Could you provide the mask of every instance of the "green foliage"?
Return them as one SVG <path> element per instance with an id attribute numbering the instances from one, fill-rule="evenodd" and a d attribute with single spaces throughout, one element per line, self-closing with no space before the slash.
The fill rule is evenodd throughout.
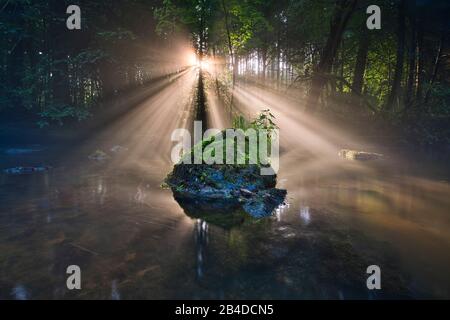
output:
<path id="1" fill-rule="evenodd" d="M 233 117 L 233 122 L 232 124 L 233 128 L 238 129 L 246 130 L 250 127 L 250 123 L 246 120 L 244 116 L 240 115 Z"/>
<path id="2" fill-rule="evenodd" d="M 431 98 L 428 104 L 427 103 L 429 113 L 432 115 L 436 115 L 442 117 L 450 117 L 450 86 L 446 85 L 442 83 L 438 83 L 430 88 L 428 85 L 425 89 L 430 91 L 430 96 Z"/>
<path id="3" fill-rule="evenodd" d="M 275 121 L 275 116 L 271 113 L 269 109 L 268 109 L 261 111 L 261 112 L 251 123 L 251 127 L 252 127 L 257 130 L 266 130 L 270 135 L 275 129 L 279 129 L 277 125 L 275 124 L 274 119 Z"/>
<path id="4" fill-rule="evenodd" d="M 236 52 L 242 52 L 246 46 L 256 33 L 267 30 L 269 28 L 267 20 L 264 17 L 261 11 L 261 1 L 231 1 L 231 5 L 229 7 L 229 13 L 232 20 L 231 25 L 232 27 L 230 36 L 231 38 L 231 44 Z"/>
<path id="5" fill-rule="evenodd" d="M 50 106 L 47 106 L 45 110 L 38 114 L 43 118 L 36 123 L 41 127 L 49 126 L 50 122 L 54 122 L 60 125 L 63 125 L 63 122 L 69 118 L 74 118 L 80 121 L 85 119 L 90 116 L 90 112 L 85 108 L 81 108 L 68 105 L 54 105 Z"/>
<path id="6" fill-rule="evenodd" d="M 64 10 L 68 1 L 26 1 L 12 0 L 0 5 L 0 32 L 2 39 L 0 46 L 0 109 L 24 107 L 41 116 L 39 125 L 59 124 L 72 119 L 84 120 L 101 99 L 113 96 L 127 89 L 142 85 L 154 76 L 168 73 L 167 67 L 161 65 L 161 55 L 148 53 L 164 44 L 171 45 L 187 33 L 198 53 L 213 55 L 222 62 L 219 74 L 214 75 L 218 93 L 232 112 L 233 97 L 231 88 L 235 85 L 232 58 L 241 65 L 252 64 L 251 72 L 243 71 L 239 76 L 282 91 L 286 88 L 300 101 L 304 101 L 310 91 L 313 75 L 323 76 L 326 83 L 320 93 L 321 111 L 346 118 L 350 123 L 357 117 L 372 121 L 374 116 L 395 126 L 403 128 L 407 137 L 422 143 L 440 143 L 450 136 L 444 128 L 450 112 L 450 82 L 445 46 L 438 69 L 434 65 L 440 42 L 449 33 L 447 11 L 435 1 L 407 2 L 405 33 L 405 51 L 399 91 L 392 107 L 386 109 L 386 103 L 393 90 L 399 40 L 398 33 L 399 14 L 398 1 L 376 0 L 383 13 L 382 29 L 368 32 L 365 26 L 367 5 L 375 4 L 368 0 L 360 0 L 349 20 L 328 70 L 316 72 L 326 54 L 325 49 L 339 4 L 350 1 L 303 0 L 184 0 L 82 1 L 83 27 L 78 33 L 65 30 Z M 276 129 L 273 116 L 266 110 L 256 119 L 248 122 L 242 115 L 233 118 L 233 126 L 240 129 L 255 128 Z M 369 39 L 367 58 L 364 64 L 362 92 L 355 94 L 352 88 L 362 39 Z M 422 31 L 423 40 L 419 48 L 419 36 Z M 178 64 L 171 69 L 178 70 Z"/>
<path id="7" fill-rule="evenodd" d="M 189 158 L 193 161 L 195 154 L 201 154 L 204 156 L 203 160 L 208 159 L 208 157 L 215 158 L 215 152 L 216 146 L 219 150 L 222 147 L 223 163 L 226 163 L 226 145 L 233 145 L 234 149 L 235 159 L 242 158 L 244 162 L 249 164 L 250 154 L 249 138 L 245 135 L 245 150 L 238 149 L 237 138 L 232 139 L 226 137 L 225 131 L 223 131 L 217 135 L 207 138 L 196 144 L 190 151 L 183 155 L 181 162 L 182 162 Z M 268 136 L 267 144 L 267 149 L 270 150 L 270 137 L 278 127 L 274 122 L 275 118 L 268 109 L 262 111 L 256 118 L 249 122 L 241 115 L 235 117 L 233 123 L 233 129 L 240 129 L 245 132 L 248 129 L 254 129 L 257 135 L 259 134 L 260 130 L 265 130 Z M 268 159 L 264 159 L 264 161 L 260 158 L 259 149 L 259 143 L 256 148 L 258 165 L 262 163 L 266 164 Z M 205 148 L 212 150 L 210 154 L 205 154 Z"/>
<path id="8" fill-rule="evenodd" d="M 132 31 L 123 29 L 121 28 L 116 29 L 118 30 L 99 31 L 96 35 L 98 39 L 112 43 L 117 43 L 120 41 L 129 41 L 136 40 L 137 38 L 135 34 L 134 35 Z"/>
<path id="9" fill-rule="evenodd" d="M 174 4 L 174 1 L 170 0 L 164 0 L 162 6 L 155 9 L 153 14 L 158 22 L 156 28 L 156 33 L 160 36 L 166 39 L 175 34 L 175 32 L 180 31 L 181 21 L 180 21 L 182 10 Z"/>
<path id="10" fill-rule="evenodd" d="M 0 32 L 2 39 L 0 46 L 0 80 L 3 84 L 0 88 L 0 109 L 9 107 L 18 108 L 25 107 L 42 118 L 38 120 L 39 127 L 54 123 L 61 124 L 72 119 L 81 120 L 86 119 L 100 99 L 125 88 L 141 85 L 150 77 L 153 71 L 147 62 L 148 50 L 143 48 L 144 42 L 152 37 L 156 38 L 151 27 L 154 5 L 145 0 L 100 2 L 88 0 L 82 2 L 82 31 L 68 32 L 65 26 L 65 10 L 68 6 L 67 1 L 15 1 L 7 1 L 0 6 Z"/>

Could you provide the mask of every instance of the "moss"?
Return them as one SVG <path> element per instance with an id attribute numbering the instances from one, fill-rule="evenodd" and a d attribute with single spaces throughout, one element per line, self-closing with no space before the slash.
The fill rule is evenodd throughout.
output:
<path id="1" fill-rule="evenodd" d="M 382 154 L 366 152 L 353 150 L 345 149 L 341 150 L 340 149 L 339 156 L 342 158 L 348 160 L 358 160 L 362 161 L 373 160 L 377 160 L 383 158 Z"/>
<path id="2" fill-rule="evenodd" d="M 215 153 L 216 149 L 222 148 L 222 153 L 221 164 L 226 164 L 227 154 L 227 145 L 233 145 L 233 157 L 235 164 L 230 164 L 230 165 L 238 168 L 250 164 L 250 157 L 249 138 L 245 136 L 245 145 L 244 149 L 238 147 L 238 138 L 227 138 L 225 130 L 216 135 L 201 141 L 196 144 L 187 152 L 181 157 L 179 163 L 194 163 L 195 155 L 201 155 L 203 163 L 217 163 L 215 160 L 216 155 Z M 270 161 L 269 157 L 262 159 L 260 155 L 259 143 L 256 149 L 256 163 L 251 163 L 260 166 L 265 166 Z M 270 143 L 266 148 L 270 151 Z M 240 162 L 236 160 L 240 158 Z M 209 150 L 206 150 L 207 146 Z"/>

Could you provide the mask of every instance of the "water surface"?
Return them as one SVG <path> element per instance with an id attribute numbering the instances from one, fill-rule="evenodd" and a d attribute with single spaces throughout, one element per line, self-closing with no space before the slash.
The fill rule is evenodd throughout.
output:
<path id="1" fill-rule="evenodd" d="M 69 159 L 60 156 L 65 147 L 60 146 L 52 153 L 48 150 L 31 154 L 13 155 L 2 153 L 2 164 L 52 162 L 54 169 L 48 172 L 21 176 L 1 175 L 0 230 L 0 299 L 92 299 L 162 299 L 166 298 L 209 299 L 263 299 L 450 298 L 450 233 L 450 192 L 447 170 L 440 170 L 435 161 L 430 174 L 426 170 L 430 165 L 413 161 L 410 168 L 406 159 L 401 167 L 397 162 L 360 163 L 335 160 L 340 166 L 303 171 L 301 164 L 279 172 L 279 186 L 288 190 L 287 205 L 281 207 L 270 217 L 259 219 L 244 217 L 225 225 L 219 225 L 187 215 L 173 198 L 171 191 L 160 188 L 161 181 L 170 169 L 170 162 L 156 157 L 142 164 L 114 159 L 101 163 L 88 161 L 84 149 Z M 82 272 L 82 291 L 69 291 L 66 287 L 66 268 L 70 265 L 80 265 Z M 382 273 L 382 291 L 369 291 L 366 287 L 366 268 L 373 264 L 380 266 Z M 283 155 L 282 164 L 291 160 Z"/>
<path id="2" fill-rule="evenodd" d="M 399 150 L 378 148 L 360 143 L 358 138 L 330 125 L 306 117 L 299 111 L 298 102 L 249 85 L 236 87 L 235 104 L 244 115 L 270 107 L 280 128 L 281 154 L 278 187 L 288 189 L 287 204 L 277 209 L 270 217 L 256 219 L 238 213 L 218 219 L 216 212 L 197 214 L 194 207 L 186 211 L 174 200 L 171 191 L 159 187 L 171 167 L 171 132 L 176 128 L 188 128 L 192 122 L 195 72 L 188 70 L 122 101 L 126 109 L 109 106 L 105 111 L 109 117 L 76 129 L 57 128 L 53 135 L 11 122 L 2 123 L 0 127 L 0 169 L 18 166 L 46 165 L 54 167 L 49 172 L 26 175 L 0 175 L 0 299 L 307 299 L 450 298 L 450 212 L 449 159 L 437 160 L 419 152 L 400 157 Z M 357 148 L 386 154 L 385 160 L 372 162 L 346 161 L 338 158 L 339 148 Z M 225 107 L 207 89 L 209 123 L 220 128 L 227 126 Z M 382 291 L 369 291 L 366 286 L 366 268 L 377 264 L 381 269 Z M 82 272 L 82 290 L 69 291 L 66 286 L 68 265 L 79 265 Z M 90 161 L 87 157 L 98 149 L 106 151 L 111 157 L 103 162 Z M 110 151 L 116 144 L 127 148 L 116 154 Z"/>

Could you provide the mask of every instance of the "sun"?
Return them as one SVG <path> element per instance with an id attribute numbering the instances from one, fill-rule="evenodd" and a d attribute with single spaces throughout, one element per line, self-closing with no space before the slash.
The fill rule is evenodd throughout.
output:
<path id="1" fill-rule="evenodd" d="M 198 64 L 198 59 L 196 54 L 194 53 L 189 53 L 187 60 L 190 67 L 191 66 L 198 66 L 199 62 Z"/>
<path id="2" fill-rule="evenodd" d="M 210 64 L 208 60 L 205 59 L 201 61 L 200 60 L 199 64 L 198 64 L 201 69 L 208 70 L 210 66 Z"/>
<path id="3" fill-rule="evenodd" d="M 209 57 L 205 56 L 201 58 L 195 53 L 193 52 L 188 52 L 186 56 L 185 60 L 188 66 L 200 69 L 206 71 L 210 71 L 212 66 L 212 62 Z"/>

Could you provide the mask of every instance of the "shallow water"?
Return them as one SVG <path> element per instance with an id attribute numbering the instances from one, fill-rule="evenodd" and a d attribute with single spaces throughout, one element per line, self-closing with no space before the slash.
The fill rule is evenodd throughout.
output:
<path id="1" fill-rule="evenodd" d="M 246 216 L 221 225 L 188 216 L 173 198 L 171 191 L 161 189 L 160 184 L 171 165 L 165 159 L 153 159 L 137 166 L 136 160 L 111 159 L 105 163 L 86 160 L 87 151 L 82 149 L 68 160 L 54 155 L 62 155 L 64 148 L 52 150 L 14 156 L 1 154 L 1 162 L 4 166 L 19 162 L 53 164 L 55 168 L 46 173 L 18 176 L 1 174 L 0 233 L 0 299 L 90 299 L 156 299 L 171 298 L 216 299 L 260 298 L 292 299 L 315 298 L 326 299 L 433 298 L 450 298 L 450 214 L 450 193 L 448 169 L 440 170 L 435 161 L 433 168 L 424 162 L 399 162 L 390 161 L 367 163 L 335 160 L 317 169 L 302 170 L 301 160 L 295 167 L 282 164 L 292 162 L 292 154 L 282 155 L 278 185 L 288 190 L 287 205 L 279 208 L 271 217 L 256 219 Z M 69 291 L 66 287 L 66 268 L 70 265 L 80 265 L 82 272 L 82 290 Z M 366 286 L 366 267 L 374 264 L 380 266 L 382 274 L 382 290 L 369 291 Z"/>
<path id="2" fill-rule="evenodd" d="M 287 205 L 280 207 L 269 217 L 257 219 L 239 213 L 218 217 L 216 212 L 198 215 L 194 207 L 184 211 L 174 199 L 170 190 L 164 190 L 159 186 L 170 169 L 171 133 L 175 128 L 187 128 L 192 121 L 195 72 L 191 70 L 158 83 L 131 98 L 121 99 L 125 108 L 104 109 L 111 116 L 77 129 L 57 128 L 54 133 L 37 131 L 27 124 L 5 123 L 0 124 L 0 170 L 17 166 L 52 166 L 52 170 L 28 175 L 8 175 L 0 171 L 0 299 L 182 299 L 304 299 L 450 298 L 450 175 L 449 160 L 424 159 L 418 154 L 399 156 L 399 150 L 376 148 L 359 143 L 357 138 L 327 124 L 307 118 L 299 111 L 298 103 L 265 90 L 249 87 L 237 87 L 235 103 L 245 115 L 267 106 L 275 114 L 280 130 L 281 156 L 277 187 L 288 189 Z M 385 160 L 370 162 L 340 160 L 337 153 L 342 147 L 385 153 Z M 212 125 L 227 126 L 223 107 L 208 92 L 210 104 L 208 116 Z M 68 291 L 66 268 L 77 264 L 81 269 L 81 290 Z M 366 268 L 377 264 L 381 269 L 381 290 L 368 291 Z M 101 163 L 87 159 L 97 148 L 106 151 L 111 157 Z M 118 145 L 128 148 L 116 153 L 109 151 Z"/>

